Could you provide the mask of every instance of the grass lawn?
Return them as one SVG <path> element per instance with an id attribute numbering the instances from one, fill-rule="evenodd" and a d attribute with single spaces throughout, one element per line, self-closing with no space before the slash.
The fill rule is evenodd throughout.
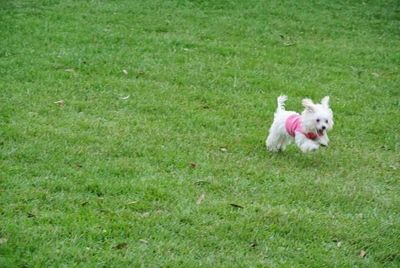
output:
<path id="1" fill-rule="evenodd" d="M 0 267 L 262 267 L 400 267 L 400 261 L 400 71 L 400 3 L 396 0 L 344 1 L 286 1 L 112 0 L 75 1 L 71 0 L 1 0 L 0 6 Z M 273 154 L 266 151 L 264 143 L 276 105 L 276 97 L 282 93 L 288 94 L 287 109 L 301 110 L 301 98 L 310 97 L 317 101 L 326 95 L 330 96 L 335 119 L 330 147 L 305 155 L 292 145 L 285 153 Z"/>

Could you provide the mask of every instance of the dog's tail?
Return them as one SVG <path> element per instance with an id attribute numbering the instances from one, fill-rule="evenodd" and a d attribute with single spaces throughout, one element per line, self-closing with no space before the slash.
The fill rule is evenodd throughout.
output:
<path id="1" fill-rule="evenodd" d="M 278 104 L 277 108 L 277 112 L 281 111 L 285 111 L 285 103 L 288 98 L 286 95 L 282 95 L 278 97 L 277 100 L 277 104 Z"/>

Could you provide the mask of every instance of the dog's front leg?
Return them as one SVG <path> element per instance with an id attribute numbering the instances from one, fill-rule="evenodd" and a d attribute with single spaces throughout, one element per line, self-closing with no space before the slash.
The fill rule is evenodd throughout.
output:
<path id="1" fill-rule="evenodd" d="M 295 137 L 295 141 L 297 145 L 304 153 L 316 150 L 319 148 L 319 144 L 316 142 L 307 138 L 304 134 L 300 133 L 296 133 Z"/>
<path id="2" fill-rule="evenodd" d="M 327 133 L 324 133 L 324 135 L 319 137 L 318 142 L 323 146 L 328 146 L 329 142 L 329 137 L 328 139 Z"/>

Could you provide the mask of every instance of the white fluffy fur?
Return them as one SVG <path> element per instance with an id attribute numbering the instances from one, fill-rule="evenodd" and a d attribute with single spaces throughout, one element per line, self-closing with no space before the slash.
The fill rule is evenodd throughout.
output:
<path id="1" fill-rule="evenodd" d="M 301 119 L 300 120 L 302 128 L 305 133 L 309 133 L 310 132 L 323 134 L 314 140 L 307 138 L 304 134 L 297 132 L 294 138 L 289 135 L 285 126 L 286 120 L 289 116 L 297 113 L 293 111 L 285 111 L 285 101 L 287 100 L 287 96 L 280 96 L 277 100 L 278 106 L 274 116 L 274 120 L 270 128 L 268 136 L 266 140 L 266 146 L 269 151 L 276 152 L 285 150 L 286 146 L 294 140 L 298 147 L 304 152 L 308 152 L 316 150 L 321 146 L 328 146 L 329 140 L 326 132 L 333 128 L 333 113 L 329 106 L 329 97 L 327 96 L 322 99 L 320 104 L 314 104 L 311 99 L 303 99 L 302 103 L 305 108 L 301 115 Z"/>

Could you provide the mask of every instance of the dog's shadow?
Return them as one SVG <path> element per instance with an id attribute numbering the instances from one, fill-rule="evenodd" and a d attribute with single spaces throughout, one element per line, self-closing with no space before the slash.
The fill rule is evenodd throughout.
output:
<path id="1" fill-rule="evenodd" d="M 274 164 L 279 164 L 280 162 L 283 164 L 289 164 L 294 168 L 305 170 L 314 170 L 318 169 L 322 167 L 325 169 L 330 166 L 332 166 L 331 155 L 326 153 L 327 148 L 324 147 L 314 152 L 304 153 L 300 151 L 295 147 L 291 148 L 286 149 L 288 150 L 272 153 L 274 152 L 265 151 L 269 155 L 268 159 L 273 161 Z"/>

